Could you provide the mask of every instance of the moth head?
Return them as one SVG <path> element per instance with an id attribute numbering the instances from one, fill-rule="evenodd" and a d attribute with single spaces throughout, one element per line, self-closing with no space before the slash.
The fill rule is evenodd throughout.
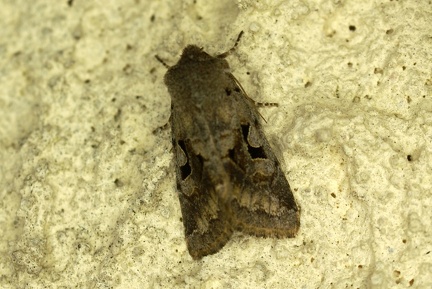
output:
<path id="1" fill-rule="evenodd" d="M 189 45 L 183 50 L 180 62 L 200 61 L 206 61 L 214 58 L 208 54 L 201 48 L 195 45 Z"/>

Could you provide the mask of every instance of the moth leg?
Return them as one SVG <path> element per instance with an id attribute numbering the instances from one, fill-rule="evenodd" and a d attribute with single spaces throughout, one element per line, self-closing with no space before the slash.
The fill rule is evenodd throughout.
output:
<path id="1" fill-rule="evenodd" d="M 279 105 L 278 103 L 268 102 L 256 102 L 255 100 L 255 105 L 259 107 L 278 107 Z"/>
<path id="2" fill-rule="evenodd" d="M 163 131 L 167 131 L 170 126 L 170 123 L 169 122 L 165 123 L 165 124 L 154 129 L 152 132 L 154 135 L 157 135 Z"/>

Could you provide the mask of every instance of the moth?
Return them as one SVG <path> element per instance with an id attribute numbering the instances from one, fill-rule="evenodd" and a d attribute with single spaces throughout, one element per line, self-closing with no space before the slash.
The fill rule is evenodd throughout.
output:
<path id="1" fill-rule="evenodd" d="M 247 234 L 265 237 L 295 237 L 300 225 L 300 212 L 284 173 L 263 132 L 260 123 L 260 116 L 255 103 L 246 94 L 237 80 L 230 72 L 229 64 L 225 59 L 236 47 L 243 33 L 241 31 L 234 46 L 228 51 L 216 56 L 211 56 L 195 45 L 188 45 L 183 51 L 180 59 L 176 65 L 170 67 L 156 56 L 159 61 L 168 68 L 164 81 L 171 97 L 171 117 L 172 141 L 175 158 L 177 187 L 188 251 L 194 260 L 217 252 L 228 242 L 233 232 L 237 230 Z"/>

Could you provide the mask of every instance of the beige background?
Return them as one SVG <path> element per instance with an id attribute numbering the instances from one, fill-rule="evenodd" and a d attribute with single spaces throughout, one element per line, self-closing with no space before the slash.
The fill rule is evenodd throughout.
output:
<path id="1" fill-rule="evenodd" d="M 14 1 L 0 0 L 0 231 L 0 288 L 408 288 L 432 288 L 432 3 L 428 1 L 216 1 L 97 1 Z M 263 239 L 238 234 L 217 254 L 193 262 L 186 250 L 175 185 L 169 125 L 170 98 L 163 83 L 164 67 L 153 58 L 156 53 L 173 65 L 187 44 L 197 44 L 213 55 L 230 48 L 241 29 L 246 32 L 237 49 L 228 59 L 234 73 L 250 96 L 258 101 L 279 102 L 279 108 L 261 108 L 266 134 L 282 159 L 283 167 L 302 211 L 300 232 L 295 239 Z"/>

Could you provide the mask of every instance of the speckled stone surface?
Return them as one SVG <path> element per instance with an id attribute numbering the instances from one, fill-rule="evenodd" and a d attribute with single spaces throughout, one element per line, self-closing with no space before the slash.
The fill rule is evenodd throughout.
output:
<path id="1" fill-rule="evenodd" d="M 243 288 L 432 288 L 432 280 L 432 3 L 428 1 L 216 1 L 81 1 L 0 1 L 0 203 L 0 288 Z M 250 97 L 258 101 L 280 103 L 278 108 L 262 108 L 265 132 L 281 159 L 281 163 L 302 211 L 300 232 L 295 239 L 265 239 L 236 234 L 219 253 L 194 262 L 187 252 L 175 185 L 169 125 L 170 98 L 162 80 L 166 70 L 153 56 L 157 54 L 170 64 L 174 64 L 187 43 L 203 46 L 207 52 L 216 54 L 229 49 L 241 29 L 245 33 L 236 51 L 228 57 L 232 70 Z"/>

